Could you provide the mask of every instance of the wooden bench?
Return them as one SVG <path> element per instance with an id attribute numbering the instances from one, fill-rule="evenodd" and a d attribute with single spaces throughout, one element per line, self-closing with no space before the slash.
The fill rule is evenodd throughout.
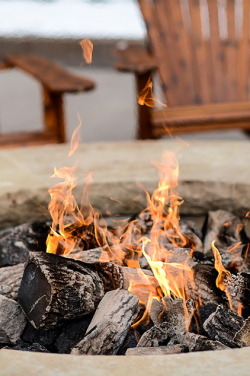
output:
<path id="1" fill-rule="evenodd" d="M 49 143 L 64 143 L 66 140 L 64 113 L 63 98 L 63 93 L 77 93 L 94 89 L 96 84 L 88 79 L 73 74 L 68 70 L 59 66 L 53 62 L 40 56 L 24 54 L 18 55 L 8 55 L 4 57 L 3 61 L 0 65 L 0 69 L 18 68 L 35 78 L 41 84 L 43 93 L 43 100 L 44 128 L 42 132 L 25 132 L 4 134 L 0 134 L 0 147 L 18 146 L 25 145 L 35 145 Z"/>

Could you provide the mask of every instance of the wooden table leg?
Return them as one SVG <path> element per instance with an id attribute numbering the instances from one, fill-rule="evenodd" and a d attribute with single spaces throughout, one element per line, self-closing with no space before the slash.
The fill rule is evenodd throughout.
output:
<path id="1" fill-rule="evenodd" d="M 43 101 L 44 117 L 45 131 L 57 136 L 58 143 L 64 143 L 66 140 L 65 128 L 64 111 L 62 93 L 58 93 L 52 92 L 43 87 Z"/>

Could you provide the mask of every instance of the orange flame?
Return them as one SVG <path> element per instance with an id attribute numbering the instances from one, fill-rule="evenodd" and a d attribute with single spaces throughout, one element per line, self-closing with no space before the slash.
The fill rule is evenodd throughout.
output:
<path id="1" fill-rule="evenodd" d="M 48 190 L 51 196 L 49 207 L 52 219 L 51 231 L 47 239 L 47 252 L 59 254 L 72 257 L 76 257 L 82 247 L 82 242 L 88 242 L 88 237 L 90 232 L 96 246 L 105 247 L 105 251 L 101 256 L 100 261 L 109 259 L 126 265 L 137 270 L 136 277 L 131 274 L 128 289 L 139 297 L 140 303 L 146 307 L 146 311 L 140 320 L 144 319 L 147 315 L 152 299 L 160 299 L 164 296 L 182 299 L 185 313 L 189 315 L 186 304 L 188 298 L 186 284 L 193 286 L 193 271 L 189 263 L 192 255 L 192 250 L 186 250 L 179 259 L 177 247 L 182 253 L 185 246 L 189 245 L 188 240 L 181 230 L 179 210 L 183 202 L 177 191 L 179 171 L 178 161 L 175 153 L 168 151 L 164 153 L 162 163 L 154 163 L 158 170 L 160 178 L 157 187 L 151 196 L 146 191 L 147 207 L 142 214 L 146 216 L 149 224 L 146 230 L 140 227 L 140 218 L 130 222 L 125 229 L 121 228 L 115 232 L 108 231 L 106 223 L 100 223 L 100 213 L 90 205 L 88 194 L 92 178 L 91 172 L 86 177 L 80 208 L 73 194 L 77 182 L 76 173 L 76 166 L 55 169 L 53 177 L 64 180 Z M 230 272 L 224 268 L 220 254 L 213 241 L 212 246 L 215 262 L 215 269 L 219 272 L 216 281 L 216 286 L 226 293 L 230 306 L 232 306 L 228 292 L 226 291 L 225 278 L 231 276 Z M 79 124 L 72 137 L 69 155 L 74 153 L 79 143 L 79 133 L 81 122 L 79 118 Z M 149 264 L 154 275 L 146 275 L 140 268 L 140 264 L 143 259 Z M 237 306 L 238 313 L 242 310 L 242 306 Z M 235 247 L 228 250 L 233 252 Z"/>
<path id="2" fill-rule="evenodd" d="M 87 64 L 91 64 L 92 62 L 93 47 L 93 43 L 88 39 L 84 39 L 79 43 L 82 49 L 83 55 L 84 58 Z"/>
<path id="3" fill-rule="evenodd" d="M 211 245 L 213 251 L 214 257 L 215 263 L 214 261 L 214 266 L 218 273 L 218 276 L 216 280 L 216 285 L 220 290 L 225 291 L 226 289 L 226 285 L 225 287 L 224 281 L 227 276 L 231 276 L 231 273 L 226 269 L 224 267 L 222 263 L 222 260 L 219 251 L 216 247 L 215 245 L 215 241 L 213 241 Z"/>
<path id="4" fill-rule="evenodd" d="M 151 79 L 152 78 L 149 78 L 145 86 L 140 92 L 138 95 L 138 104 L 143 105 L 145 105 L 149 107 L 154 107 L 156 103 L 160 104 L 162 106 L 167 107 L 167 105 L 162 102 L 153 95 L 153 83 Z"/>
<path id="5" fill-rule="evenodd" d="M 144 212 L 152 223 L 149 233 L 146 237 L 142 235 L 142 230 L 139 225 L 140 219 L 134 221 L 129 224 L 127 229 L 122 238 L 122 243 L 124 247 L 130 251 L 130 257 L 127 263 L 130 267 L 140 268 L 139 260 L 142 256 L 147 260 L 160 287 L 163 295 L 168 296 L 182 298 L 184 303 L 184 308 L 186 313 L 186 307 L 185 303 L 187 299 L 185 285 L 189 281 L 193 284 L 193 273 L 188 263 L 191 256 L 191 252 L 187 254 L 183 262 L 176 262 L 174 247 L 184 247 L 187 243 L 187 238 L 183 235 L 179 225 L 179 208 L 183 201 L 177 193 L 179 168 L 176 154 L 172 152 L 165 152 L 161 163 L 154 163 L 158 169 L 160 177 L 158 186 L 151 196 L 146 192 L 146 196 L 148 205 Z M 152 294 L 148 296 L 148 302 L 154 298 L 160 298 L 162 295 L 158 292 L 157 296 Z M 130 289 L 133 293 L 133 284 Z"/>
<path id="6" fill-rule="evenodd" d="M 112 233 L 108 230 L 105 220 L 100 226 L 101 220 L 100 213 L 91 206 L 89 199 L 89 187 L 92 182 L 92 174 L 90 171 L 84 179 L 84 185 L 82 197 L 81 206 L 79 207 L 73 192 L 77 182 L 76 171 L 76 166 L 71 167 L 66 167 L 59 169 L 55 169 L 52 177 L 62 179 L 63 181 L 51 187 L 49 191 L 51 198 L 49 205 L 49 211 L 51 215 L 52 221 L 51 231 L 47 238 L 47 252 L 67 256 L 71 254 L 71 257 L 78 258 L 79 249 L 85 249 L 105 246 L 105 255 L 101 256 L 100 261 L 104 260 L 107 261 L 107 253 L 110 260 L 115 260 L 120 262 L 124 258 L 124 254 L 119 243 L 119 239 Z M 69 155 L 73 154 L 78 146 L 79 142 L 79 131 L 81 122 L 79 118 L 79 124 L 72 136 Z"/>
<path id="7" fill-rule="evenodd" d="M 78 147 L 80 142 L 80 136 L 79 132 L 82 125 L 81 119 L 79 113 L 78 114 L 79 123 L 78 125 L 75 129 L 72 135 L 70 145 L 70 150 L 68 154 L 68 156 L 72 156 L 74 154 Z"/>

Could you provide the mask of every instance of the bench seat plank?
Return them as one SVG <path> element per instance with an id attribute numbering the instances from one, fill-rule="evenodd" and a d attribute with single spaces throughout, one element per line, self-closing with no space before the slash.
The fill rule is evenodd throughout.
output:
<path id="1" fill-rule="evenodd" d="M 6 55 L 3 60 L 6 65 L 11 68 L 17 67 L 18 68 L 29 74 L 39 81 L 43 85 L 52 92 L 63 93 L 70 93 L 86 91 L 93 89 L 95 86 L 94 82 L 90 80 L 83 77 L 78 76 L 71 73 L 65 69 L 50 61 L 42 57 L 34 55 L 22 54 L 16 55 Z"/>

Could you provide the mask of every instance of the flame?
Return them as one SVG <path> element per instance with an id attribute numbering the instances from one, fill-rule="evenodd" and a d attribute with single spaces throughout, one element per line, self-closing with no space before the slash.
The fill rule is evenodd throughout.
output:
<path id="1" fill-rule="evenodd" d="M 150 304 L 150 300 L 156 298 L 160 299 L 162 295 L 170 297 L 179 298 L 183 299 L 184 310 L 187 312 L 185 303 L 188 298 L 185 286 L 187 282 L 193 283 L 193 273 L 187 262 L 191 259 L 191 253 L 187 252 L 185 259 L 181 262 L 176 262 L 175 257 L 175 248 L 181 247 L 182 249 L 187 243 L 187 239 L 180 229 L 179 220 L 179 208 L 183 201 L 177 192 L 179 169 L 177 158 L 175 153 L 169 151 L 164 153 L 163 158 L 161 163 L 154 163 L 158 170 L 160 177 L 158 186 L 151 196 L 145 191 L 148 205 L 143 214 L 146 216 L 147 222 L 151 223 L 151 227 L 147 235 L 143 237 L 143 230 L 140 226 L 140 218 L 131 222 L 123 235 L 121 240 L 123 245 L 129 252 L 128 266 L 138 268 L 140 267 L 140 260 L 143 256 L 150 266 L 162 292 L 157 295 L 153 294 L 148 294 L 148 304 Z M 131 284 L 131 291 L 136 293 Z"/>
<path id="2" fill-rule="evenodd" d="M 226 269 L 224 267 L 222 263 L 222 260 L 219 251 L 216 247 L 215 245 L 215 241 L 213 241 L 211 245 L 214 256 L 214 266 L 218 273 L 218 275 L 216 281 L 216 285 L 221 291 L 225 291 L 226 289 L 226 285 L 225 287 L 224 281 L 227 276 L 231 276 L 231 273 Z"/>
<path id="3" fill-rule="evenodd" d="M 147 260 L 154 274 L 154 275 L 158 282 L 160 287 L 163 292 L 164 296 L 179 298 L 182 298 L 185 303 L 186 297 L 184 286 L 184 281 L 187 281 L 188 273 L 192 274 L 190 267 L 184 264 L 176 263 L 170 263 L 159 261 L 153 261 L 150 257 L 145 250 L 145 246 L 151 241 L 146 237 L 142 239 L 143 243 L 142 249 L 142 253 Z"/>
<path id="4" fill-rule="evenodd" d="M 88 39 L 84 39 L 79 43 L 82 49 L 83 54 L 83 58 L 84 58 L 87 64 L 91 64 L 92 62 L 93 47 L 93 43 Z"/>
<path id="5" fill-rule="evenodd" d="M 138 95 L 138 104 L 143 105 L 145 105 L 149 107 L 154 107 L 156 103 L 159 104 L 164 107 L 168 107 L 167 106 L 166 104 L 162 102 L 153 95 L 153 83 L 151 79 L 152 78 L 149 78 L 145 86 L 140 92 Z"/>
<path id="6" fill-rule="evenodd" d="M 81 119 L 79 114 L 78 112 L 78 117 L 79 123 L 77 127 L 75 129 L 72 135 L 70 145 L 70 150 L 68 154 L 68 156 L 72 156 L 74 154 L 78 147 L 80 142 L 80 129 L 82 125 Z"/>
<path id="7" fill-rule="evenodd" d="M 51 198 L 49 209 L 52 219 L 51 231 L 47 239 L 47 252 L 62 255 L 66 257 L 79 257 L 79 253 L 83 250 L 98 246 L 102 248 L 100 262 L 110 260 L 128 267 L 137 272 L 129 274 L 129 281 L 128 290 L 138 296 L 140 302 L 145 308 L 144 313 L 135 326 L 147 317 L 153 299 L 161 300 L 163 296 L 174 298 L 182 298 L 184 310 L 187 318 L 191 315 L 187 308 L 186 302 L 189 299 L 187 285 L 193 287 L 192 252 L 189 238 L 181 231 L 179 209 L 183 202 L 178 193 L 178 187 L 179 167 L 176 153 L 166 150 L 160 163 L 154 163 L 159 173 L 159 182 L 157 187 L 151 195 L 146 191 L 147 206 L 139 217 L 132 221 L 124 227 L 120 224 L 115 231 L 109 231 L 105 222 L 101 217 L 99 212 L 91 206 L 89 199 L 89 187 L 92 182 L 92 173 L 88 173 L 84 180 L 84 186 L 81 205 L 79 206 L 73 193 L 78 180 L 76 175 L 77 169 L 76 164 L 71 167 L 55 168 L 53 177 L 63 180 L 49 189 Z M 224 268 L 219 251 L 213 241 L 212 246 L 215 262 L 214 266 L 218 273 L 215 285 L 226 294 L 231 308 L 232 306 L 231 298 L 226 288 L 225 279 L 230 277 L 231 273 Z M 73 155 L 79 144 L 79 131 L 82 123 L 79 117 L 79 125 L 72 135 L 69 156 Z M 141 262 L 146 262 L 151 268 L 153 275 L 147 275 L 141 269 Z M 228 252 L 234 252 L 241 243 L 237 243 L 230 248 Z M 243 308 L 239 305 L 235 308 L 240 314 Z M 114 197 L 110 197 L 111 201 L 117 201 Z M 202 304 L 198 300 L 195 305 Z M 144 217 L 143 222 L 140 216 Z M 143 228 L 142 222 L 146 228 Z"/>
<path id="8" fill-rule="evenodd" d="M 76 164 L 72 167 L 64 167 L 59 169 L 55 168 L 52 177 L 62 179 L 63 181 L 52 186 L 49 190 L 51 198 L 48 208 L 52 219 L 52 226 L 46 242 L 47 252 L 71 257 L 78 258 L 80 252 L 84 249 L 88 249 L 98 247 L 105 247 L 105 254 L 101 255 L 100 261 L 107 261 L 107 253 L 110 261 L 116 260 L 119 264 L 123 260 L 124 254 L 119 243 L 119 238 L 108 230 L 105 222 L 98 211 L 91 206 L 89 199 L 89 188 L 92 182 L 92 173 L 89 171 L 83 180 L 84 185 L 82 197 L 80 208 L 74 195 L 74 189 L 77 183 Z M 79 143 L 79 131 L 81 126 L 81 122 L 79 118 L 79 124 L 73 134 L 70 147 L 69 156 L 73 154 L 77 148 Z"/>
<path id="9" fill-rule="evenodd" d="M 162 296 L 158 286 L 157 281 L 153 275 L 147 275 L 139 268 L 137 269 L 133 269 L 137 271 L 135 272 L 137 273 L 129 273 L 129 284 L 128 291 L 132 292 L 139 297 L 139 301 L 142 305 L 146 306 L 149 300 L 153 298 L 157 298 L 160 296 Z"/>

